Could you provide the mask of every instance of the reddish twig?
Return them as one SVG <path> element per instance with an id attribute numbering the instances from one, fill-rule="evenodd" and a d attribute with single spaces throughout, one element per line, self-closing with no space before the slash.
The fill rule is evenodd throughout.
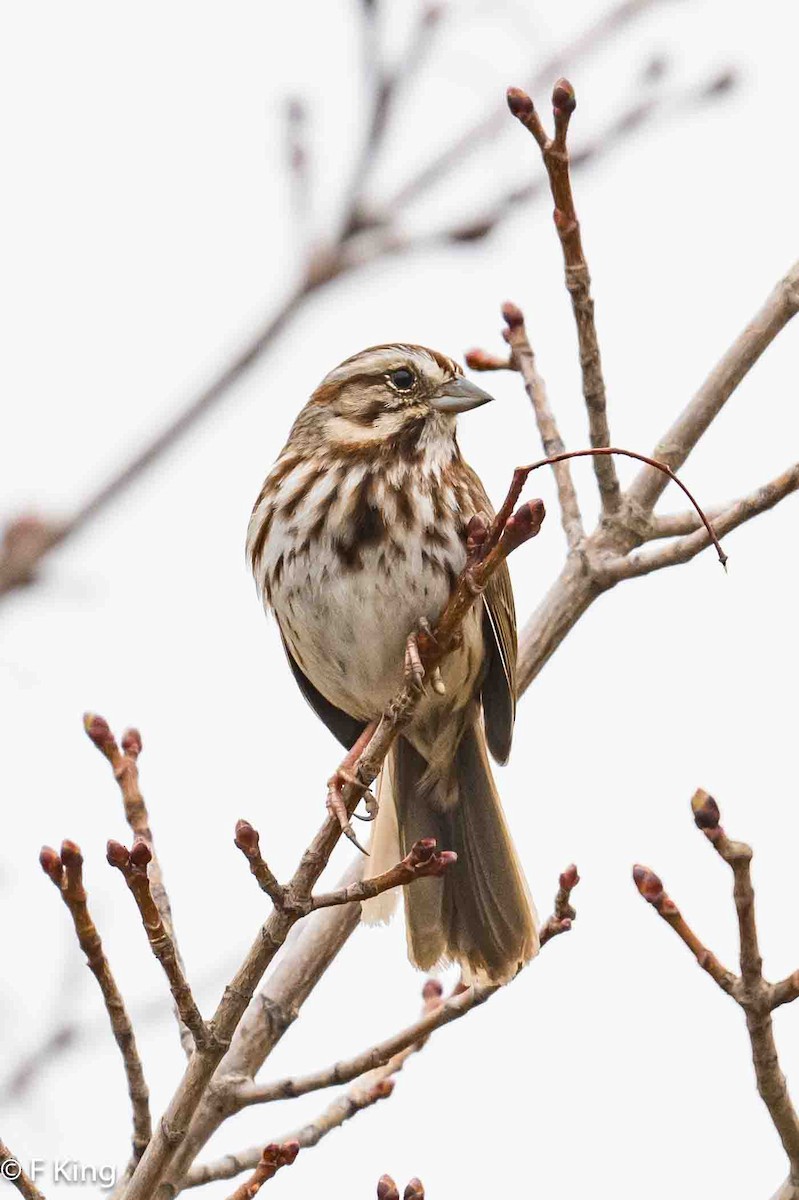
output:
<path id="1" fill-rule="evenodd" d="M 101 939 L 89 912 L 82 874 L 83 858 L 79 847 L 71 841 L 63 841 L 60 856 L 54 849 L 44 846 L 40 854 L 40 863 L 43 870 L 57 888 L 71 916 L 79 944 L 99 985 L 114 1036 L 122 1056 L 133 1114 L 132 1152 L 134 1161 L 139 1161 L 148 1144 L 152 1133 L 149 1105 L 149 1095 L 133 1030 L 123 999 L 106 958 Z"/>
<path id="2" fill-rule="evenodd" d="M 516 469 L 523 471 L 528 475 L 544 466 L 574 458 L 589 456 L 609 456 L 618 455 L 637 460 L 664 474 L 681 489 L 695 509 L 705 529 L 709 540 L 716 549 L 719 561 L 725 569 L 728 558 L 721 545 L 707 516 L 691 492 L 668 464 L 637 452 L 615 447 L 603 447 L 601 448 L 589 449 L 567 452 L 537 461 L 528 467 Z"/>
<path id="3" fill-rule="evenodd" d="M 147 869 L 152 863 L 152 852 L 145 841 L 137 840 L 131 851 L 117 841 L 109 840 L 107 847 L 107 861 L 122 874 L 136 902 L 150 946 L 166 975 L 179 1017 L 190 1032 L 196 1047 L 203 1047 L 208 1041 L 210 1033 L 197 1006 L 170 933 L 155 902 Z"/>
<path id="4" fill-rule="evenodd" d="M 251 1200 L 260 1190 L 263 1184 L 272 1178 L 280 1168 L 292 1164 L 296 1158 L 300 1148 L 299 1142 L 295 1140 L 282 1143 L 271 1143 L 264 1148 L 254 1172 L 250 1179 L 244 1183 L 231 1194 L 229 1200 Z"/>
<path id="5" fill-rule="evenodd" d="M 576 865 L 572 864 L 559 876 L 559 887 L 555 897 L 554 911 L 540 931 L 540 942 L 541 948 L 554 937 L 571 930 L 573 922 L 576 918 L 576 911 L 571 903 L 571 892 L 576 887 L 580 880 Z"/>
<path id="6" fill-rule="evenodd" d="M 136 839 L 148 847 L 151 857 L 148 870 L 149 886 L 165 930 L 171 940 L 179 969 L 184 970 L 175 934 L 170 902 L 164 883 L 160 863 L 157 857 L 147 809 L 139 784 L 138 758 L 142 750 L 142 738 L 138 730 L 132 727 L 123 733 L 120 748 L 106 720 L 97 714 L 85 713 L 84 728 L 91 741 L 109 762 L 120 790 L 126 820 Z M 191 1055 L 194 1045 L 191 1033 L 176 1011 L 181 1044 L 187 1057 Z"/>
<path id="7" fill-rule="evenodd" d="M 555 207 L 553 217 L 562 248 L 567 288 L 570 294 L 577 331 L 582 375 L 583 393 L 588 415 L 590 440 L 594 449 L 610 446 L 606 394 L 590 286 L 591 282 L 572 192 L 567 144 L 569 122 L 576 106 L 574 91 L 568 80 L 562 79 L 555 84 L 552 95 L 555 133 L 551 140 L 546 133 L 529 95 L 521 89 L 511 87 L 506 94 L 510 111 L 531 133 L 539 146 L 547 173 Z M 603 514 L 617 512 L 621 502 L 620 487 L 613 460 L 599 457 L 594 461 Z"/>

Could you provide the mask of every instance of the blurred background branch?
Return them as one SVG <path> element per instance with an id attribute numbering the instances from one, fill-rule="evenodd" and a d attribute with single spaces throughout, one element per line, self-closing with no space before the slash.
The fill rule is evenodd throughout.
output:
<path id="1" fill-rule="evenodd" d="M 308 221 L 314 189 L 329 186 L 312 175 L 306 131 L 313 115 L 300 95 L 288 98 L 285 109 L 286 163 L 293 213 L 303 244 L 297 275 L 264 323 L 167 424 L 157 431 L 95 491 L 88 493 L 71 514 L 58 518 L 29 512 L 8 520 L 0 545 L 0 597 L 33 582 L 43 559 L 52 549 L 78 534 L 138 482 L 151 466 L 176 449 L 190 431 L 229 394 L 232 388 L 273 346 L 290 322 L 302 316 L 307 302 L 349 274 L 386 259 L 448 244 L 478 242 L 490 235 L 522 205 L 544 194 L 542 180 L 511 189 L 502 197 L 486 202 L 477 196 L 473 216 L 412 234 L 402 230 L 402 217 L 418 199 L 443 182 L 494 138 L 507 118 L 502 106 L 493 106 L 408 177 L 388 201 L 374 207 L 368 189 L 393 119 L 398 94 L 418 87 L 420 66 L 436 51 L 436 34 L 447 13 L 447 5 L 430 3 L 422 7 L 410 42 L 390 66 L 382 43 L 378 4 L 361 5 L 362 69 L 361 93 L 369 114 L 365 134 L 334 227 L 320 242 L 311 237 Z M 656 116 L 684 117 L 734 86 L 735 73 L 727 68 L 709 81 L 669 87 L 664 79 L 666 63 L 653 58 L 644 70 L 631 77 L 631 96 L 604 128 L 589 134 L 572 154 L 572 168 L 581 169 L 609 153 Z M 608 47 L 624 28 L 666 0 L 620 0 L 530 71 L 529 87 L 533 92 L 549 86 L 555 74 Z M 345 163 L 349 118 L 341 113 L 341 161 Z M 605 462 L 599 471 L 612 471 Z"/>

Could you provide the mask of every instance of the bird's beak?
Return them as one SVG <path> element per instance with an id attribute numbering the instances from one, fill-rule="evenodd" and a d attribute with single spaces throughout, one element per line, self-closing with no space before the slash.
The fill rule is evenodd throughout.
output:
<path id="1" fill-rule="evenodd" d="M 450 414 L 458 414 L 477 408 L 493 400 L 492 396 L 476 385 L 462 376 L 457 376 L 444 384 L 430 399 L 431 406 L 441 413 Z"/>

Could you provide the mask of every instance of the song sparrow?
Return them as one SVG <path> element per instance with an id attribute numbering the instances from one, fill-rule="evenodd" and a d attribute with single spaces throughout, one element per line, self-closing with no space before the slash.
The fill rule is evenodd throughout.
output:
<path id="1" fill-rule="evenodd" d="M 473 514 L 492 512 L 479 478 L 461 457 L 456 438 L 456 416 L 492 398 L 463 377 L 461 367 L 443 355 L 418 346 L 383 345 L 355 354 L 327 375 L 298 416 L 254 506 L 248 530 L 247 552 L 265 605 L 274 612 L 294 676 L 304 696 L 340 742 L 350 749 L 402 685 L 405 642 L 422 618 L 435 623 L 465 562 L 466 525 Z M 508 759 L 515 712 L 516 619 L 509 575 L 504 564 L 464 623 L 462 646 L 444 659 L 435 687 L 427 687 L 412 721 L 390 755 L 379 786 L 380 807 L 371 847 L 370 876 L 390 867 L 421 837 L 436 837 L 440 849 L 456 850 L 459 861 L 440 878 L 420 879 L 404 890 L 410 959 L 421 969 L 456 960 L 470 978 L 507 979 L 538 950 L 536 919 L 491 774 L 485 746 L 500 763 Z M 382 896 L 364 905 L 366 920 L 386 920 L 386 900 Z"/>

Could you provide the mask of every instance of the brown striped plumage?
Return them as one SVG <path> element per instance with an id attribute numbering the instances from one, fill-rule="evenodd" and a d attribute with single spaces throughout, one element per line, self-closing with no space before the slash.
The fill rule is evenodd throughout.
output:
<path id="1" fill-rule="evenodd" d="M 423 618 L 435 623 L 465 562 L 465 528 L 472 514 L 491 511 L 480 481 L 460 456 L 455 434 L 455 414 L 488 400 L 447 357 L 420 347 L 387 344 L 360 352 L 329 373 L 301 412 L 254 506 L 248 533 L 248 556 L 265 605 L 274 612 L 294 675 L 306 698 L 340 741 L 349 748 L 401 686 L 405 641 Z M 442 879 L 421 880 L 405 891 L 411 960 L 426 970 L 448 959 L 460 962 L 468 975 L 506 980 L 538 949 L 535 918 L 492 780 L 485 747 L 501 762 L 509 753 L 515 706 L 516 624 L 509 576 L 503 568 L 465 622 L 462 646 L 441 665 L 445 696 L 427 688 L 412 723 L 393 752 L 380 787 L 381 803 L 369 867 L 372 875 L 392 864 L 419 837 L 436 836 L 441 848 L 457 850 L 460 860 Z M 380 898 L 365 905 L 367 919 L 385 919 L 386 899 Z"/>

